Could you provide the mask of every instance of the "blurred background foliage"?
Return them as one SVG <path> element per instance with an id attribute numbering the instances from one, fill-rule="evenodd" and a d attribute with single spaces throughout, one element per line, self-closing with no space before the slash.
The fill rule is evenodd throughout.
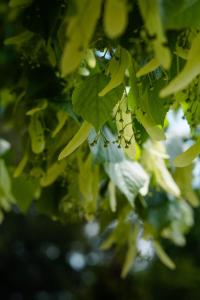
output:
<path id="1" fill-rule="evenodd" d="M 125 280 L 120 279 L 121 263 L 118 258 L 111 253 L 99 251 L 98 224 L 93 223 L 82 225 L 63 225 L 44 216 L 37 216 L 32 208 L 29 214 L 25 216 L 16 211 L 8 214 L 0 228 L 0 290 L 2 299 L 17 300 L 29 299 L 44 300 L 64 300 L 121 299 L 155 300 L 168 299 L 199 300 L 200 287 L 200 242 L 199 238 L 200 232 L 200 209 L 195 209 L 195 226 L 187 237 L 187 245 L 183 248 L 178 248 L 171 245 L 166 245 L 167 250 L 177 264 L 176 270 L 171 271 L 154 259 L 137 258 L 129 274 Z"/>

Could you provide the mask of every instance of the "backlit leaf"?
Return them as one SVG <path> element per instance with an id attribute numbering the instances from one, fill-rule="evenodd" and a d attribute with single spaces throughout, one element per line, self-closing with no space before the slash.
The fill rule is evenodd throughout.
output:
<path id="1" fill-rule="evenodd" d="M 153 173 L 156 179 L 157 184 L 161 186 L 165 191 L 170 193 L 176 197 L 180 197 L 180 190 L 166 166 L 164 159 L 168 158 L 167 157 L 164 147 L 161 143 L 162 142 L 152 142 L 149 140 L 144 146 L 143 157 L 142 155 L 143 161 L 143 162 L 149 171 Z"/>
<path id="2" fill-rule="evenodd" d="M 79 162 L 79 167 L 80 169 L 78 178 L 79 186 L 80 191 L 83 197 L 83 204 L 85 215 L 88 220 L 92 219 L 96 210 L 97 204 L 97 199 L 99 188 L 99 166 L 93 163 L 91 154 L 89 154 L 87 158 L 83 161 Z"/>
<path id="3" fill-rule="evenodd" d="M 53 131 L 51 135 L 53 139 L 57 134 L 58 134 L 65 124 L 68 117 L 68 115 L 65 111 L 61 110 L 59 110 L 56 115 L 57 117 L 58 123 L 56 127 Z"/>
<path id="4" fill-rule="evenodd" d="M 26 151 L 22 159 L 19 163 L 15 170 L 13 175 L 15 178 L 20 176 L 24 169 L 28 161 L 28 154 Z"/>
<path id="5" fill-rule="evenodd" d="M 148 191 L 149 180 L 150 180 L 148 175 L 139 163 L 133 162 L 126 160 L 123 161 L 118 163 L 111 163 L 105 164 L 105 169 L 108 175 L 112 181 L 127 198 L 129 202 L 133 205 L 135 197 L 140 193 L 141 195 L 145 195 Z"/>
<path id="6" fill-rule="evenodd" d="M 191 164 L 196 157 L 200 154 L 200 138 L 197 142 L 184 152 L 175 158 L 174 163 L 175 166 L 178 167 L 185 167 Z"/>
<path id="7" fill-rule="evenodd" d="M 45 99 L 41 99 L 39 103 L 36 107 L 33 108 L 28 111 L 27 111 L 26 115 L 30 115 L 29 116 L 33 115 L 38 112 L 47 108 L 48 104 L 47 100 Z"/>
<path id="8" fill-rule="evenodd" d="M 105 6 L 104 19 L 104 28 L 107 35 L 111 38 L 116 38 L 122 34 L 126 28 L 128 20 L 128 5 L 127 0 L 106 0 Z"/>
<path id="9" fill-rule="evenodd" d="M 31 116 L 31 118 L 29 126 L 29 133 L 31 140 L 31 147 L 33 152 L 37 154 L 42 153 L 45 147 L 45 144 L 44 129 L 39 118 L 39 114 L 35 114 Z"/>
<path id="10" fill-rule="evenodd" d="M 121 277 L 124 278 L 126 277 L 132 266 L 135 258 L 137 254 L 137 239 L 139 231 L 139 227 L 136 223 L 132 231 L 130 231 L 129 236 L 129 242 L 128 249 L 126 255 L 125 262 L 124 262 L 121 274 Z"/>
<path id="11" fill-rule="evenodd" d="M 9 174 L 5 163 L 4 160 L 0 159 L 0 206 L 4 208 L 2 209 L 8 210 L 10 206 L 10 203 L 14 202 L 14 200 L 11 189 L 11 182 Z"/>
<path id="12" fill-rule="evenodd" d="M 158 68 L 160 64 L 156 58 L 154 58 L 151 60 L 139 70 L 136 74 L 137 77 L 140 77 L 145 75 L 153 71 L 157 68 Z"/>
<path id="13" fill-rule="evenodd" d="M 80 128 L 73 138 L 70 141 L 67 145 L 61 152 L 58 158 L 60 160 L 68 156 L 72 153 L 87 139 L 89 132 L 92 127 L 89 123 L 85 121 Z"/>
<path id="14" fill-rule="evenodd" d="M 180 188 L 182 196 L 193 206 L 195 207 L 199 205 L 199 201 L 198 197 L 195 192 L 192 186 L 192 178 L 193 180 L 192 172 L 193 170 L 192 165 L 189 165 L 189 166 L 181 168 L 177 168 L 174 175 L 174 178 Z"/>
<path id="15" fill-rule="evenodd" d="M 157 60 L 163 67 L 167 69 L 170 67 L 171 61 L 171 56 L 170 51 L 165 44 L 166 44 L 166 37 L 163 29 L 161 17 L 161 14 L 158 0 L 139 0 L 139 5 L 142 16 L 146 27 L 149 33 L 153 38 L 152 45 L 153 43 L 154 50 Z"/>
<path id="16" fill-rule="evenodd" d="M 154 115 L 159 113 L 158 112 L 158 108 L 162 111 L 163 106 L 160 106 L 159 103 L 160 99 L 153 99 L 158 101 L 157 105 L 153 106 L 150 100 L 150 96 L 148 91 L 147 88 L 144 90 L 142 94 L 141 94 L 137 85 L 137 81 L 133 63 L 129 69 L 130 75 L 130 84 L 131 88 L 128 95 L 128 106 L 130 110 L 136 114 L 137 120 L 141 123 L 148 133 L 153 140 L 157 140 L 158 141 L 163 140 L 165 139 L 165 135 L 162 129 L 159 125 Z"/>
<path id="17" fill-rule="evenodd" d="M 99 96 L 103 96 L 116 87 L 123 83 L 125 72 L 125 70 L 129 67 L 130 61 L 130 55 L 128 51 L 126 49 L 120 48 L 119 51 L 116 51 L 115 55 L 110 62 L 110 67 L 109 65 L 110 72 L 110 76 L 111 78 L 109 82 L 99 94 Z"/>
<path id="18" fill-rule="evenodd" d="M 171 259 L 165 252 L 159 243 L 160 242 L 154 241 L 153 242 L 153 243 L 156 253 L 160 259 L 163 263 L 165 265 L 170 269 L 175 269 L 175 267 L 176 267 L 174 263 Z"/>
<path id="19" fill-rule="evenodd" d="M 116 211 L 117 202 L 116 195 L 116 188 L 112 181 L 110 181 L 108 186 L 109 196 L 109 200 L 111 211 L 114 212 Z"/>
<path id="20" fill-rule="evenodd" d="M 66 161 L 61 161 L 63 162 L 56 162 L 48 167 L 46 172 L 43 176 L 40 181 L 41 186 L 45 187 L 50 185 L 63 173 L 66 166 Z"/>
<path id="21" fill-rule="evenodd" d="M 187 61 L 184 67 L 180 73 L 170 82 L 168 86 L 163 89 L 160 93 L 160 97 L 165 97 L 172 94 L 176 93 L 182 90 L 187 87 L 187 86 L 196 76 L 200 74 L 200 62 L 199 58 L 200 48 L 200 34 L 198 34 L 196 38 L 194 40 L 192 44 L 191 48 L 189 52 Z"/>
<path id="22" fill-rule="evenodd" d="M 71 17 L 67 26 L 67 39 L 65 47 L 63 53 L 61 61 L 61 69 L 63 76 L 65 76 L 74 71 L 79 65 L 84 56 L 95 29 L 97 21 L 100 15 L 101 10 L 101 6 L 102 0 L 75 0 L 76 10 L 77 8 L 76 14 Z"/>

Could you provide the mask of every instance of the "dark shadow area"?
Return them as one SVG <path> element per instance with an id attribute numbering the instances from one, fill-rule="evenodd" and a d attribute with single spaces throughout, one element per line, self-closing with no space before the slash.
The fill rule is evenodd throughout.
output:
<path id="1" fill-rule="evenodd" d="M 140 270 L 136 266 L 124 281 L 120 277 L 120 264 L 113 253 L 102 253 L 98 248 L 99 241 L 96 235 L 98 231 L 97 224 L 80 226 L 81 225 L 63 225 L 44 216 L 38 216 L 31 213 L 26 216 L 16 213 L 9 213 L 0 227 L 0 287 L 1 299 L 18 300 L 28 299 L 41 300 L 77 300 L 82 299 L 86 300 L 95 299 L 127 299 L 150 300 L 170 299 L 195 300 L 199 299 L 200 287 L 200 243 L 199 239 L 200 231 L 200 211 L 196 210 L 196 225 L 187 238 L 188 242 L 184 248 L 170 247 L 167 252 L 173 257 L 177 267 L 175 271 L 170 271 L 155 259 L 145 268 Z"/>

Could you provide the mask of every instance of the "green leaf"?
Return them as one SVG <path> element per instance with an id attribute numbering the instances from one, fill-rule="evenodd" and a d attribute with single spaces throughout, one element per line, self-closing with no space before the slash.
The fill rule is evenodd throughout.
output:
<path id="1" fill-rule="evenodd" d="M 116 188 L 112 181 L 110 181 L 108 186 L 109 196 L 109 201 L 110 207 L 112 212 L 115 212 L 116 210 L 117 205 L 116 192 Z"/>
<path id="2" fill-rule="evenodd" d="M 45 99 L 41 99 L 39 103 L 36 107 L 33 108 L 28 111 L 27 111 L 26 115 L 30 115 L 28 116 L 34 115 L 34 114 L 47 108 L 48 104 L 48 101 Z"/>
<path id="3" fill-rule="evenodd" d="M 126 69 L 129 67 L 130 63 L 130 55 L 128 51 L 126 49 L 120 48 L 119 51 L 116 51 L 115 55 L 110 62 L 109 69 L 109 71 L 111 79 L 109 82 L 99 94 L 99 96 L 104 96 L 113 89 L 120 85 L 123 82 Z"/>
<path id="4" fill-rule="evenodd" d="M 41 178 L 40 182 L 41 186 L 45 187 L 50 185 L 63 173 L 66 166 L 66 161 L 61 161 L 63 162 L 56 162 L 48 167 L 46 172 L 42 178 Z"/>
<path id="5" fill-rule="evenodd" d="M 128 106 L 130 110 L 136 114 L 137 119 L 143 126 L 152 139 L 159 141 L 165 139 L 165 135 L 162 129 L 159 125 L 162 125 L 157 122 L 158 117 L 155 115 L 159 115 L 159 119 L 163 115 L 163 111 L 164 107 L 159 98 L 154 95 L 154 97 L 150 97 L 151 95 L 147 88 L 145 87 L 143 92 L 139 91 L 135 72 L 133 64 L 129 69 L 130 75 L 130 84 L 131 88 L 128 95 Z"/>
<path id="6" fill-rule="evenodd" d="M 64 126 L 68 117 L 68 115 L 65 111 L 61 110 L 59 110 L 56 115 L 57 117 L 58 123 L 56 127 L 53 131 L 51 135 L 53 139 L 56 135 L 57 135 Z"/>
<path id="7" fill-rule="evenodd" d="M 198 139 L 197 142 L 184 152 L 175 158 L 174 163 L 175 166 L 178 167 L 185 167 L 191 164 L 196 157 L 200 154 L 200 139 Z"/>
<path id="8" fill-rule="evenodd" d="M 177 168 L 174 175 L 174 178 L 180 188 L 182 196 L 193 206 L 195 207 L 199 206 L 199 200 L 192 186 L 192 172 L 193 170 L 192 165 L 189 165 L 189 166 L 181 168 Z"/>
<path id="9" fill-rule="evenodd" d="M 136 73 L 136 76 L 139 77 L 143 76 L 153 71 L 158 68 L 160 64 L 156 58 L 153 58 Z"/>
<path id="10" fill-rule="evenodd" d="M 31 118 L 29 126 L 29 133 L 31 140 L 31 145 L 32 151 L 36 154 L 42 153 L 45 147 L 45 144 L 44 129 L 39 118 L 39 114 L 35 114 L 31 116 Z"/>
<path id="11" fill-rule="evenodd" d="M 120 86 L 114 89 L 101 98 L 98 94 L 103 88 L 107 82 L 106 76 L 98 74 L 84 80 L 80 85 L 75 88 L 72 98 L 72 100 L 75 112 L 83 117 L 87 121 L 93 125 L 98 132 L 101 127 L 110 117 L 113 109 L 117 102 L 121 99 L 124 87 Z"/>
<path id="12" fill-rule="evenodd" d="M 86 53 L 85 59 L 89 67 L 93 69 L 94 68 L 96 67 L 96 59 L 94 51 L 92 49 L 88 49 Z"/>
<path id="13" fill-rule="evenodd" d="M 21 45 L 22 45 L 26 42 L 27 42 L 32 38 L 34 34 L 30 31 L 27 30 L 21 33 L 16 36 L 11 37 L 6 39 L 4 42 L 4 43 L 6 46 L 9 45 L 15 45 L 19 47 L 21 47 Z"/>
<path id="14" fill-rule="evenodd" d="M 161 14 L 158 0 L 140 0 L 138 1 L 140 9 L 146 28 L 151 36 L 155 37 L 152 42 L 157 60 L 163 67 L 167 69 L 170 67 L 171 61 L 171 57 L 170 50 L 165 46 L 166 40 L 167 42 L 166 37 L 163 29 L 161 17 Z"/>
<path id="15" fill-rule="evenodd" d="M 144 170 L 140 164 L 136 162 L 133 162 L 126 160 L 123 161 L 118 163 L 109 163 L 105 164 L 105 168 L 106 172 L 112 181 L 127 198 L 129 202 L 133 205 L 135 197 L 140 193 L 141 195 L 145 195 L 148 191 L 149 181 L 150 179 L 148 175 Z"/>
<path id="16" fill-rule="evenodd" d="M 80 190 L 85 199 L 89 200 L 87 201 L 92 201 L 96 200 L 98 193 L 98 181 L 95 177 L 99 174 L 97 165 L 93 164 L 92 161 L 91 155 L 88 155 L 87 159 L 84 162 L 83 160 L 79 166 L 80 167 L 79 178 L 79 184 Z"/>
<path id="17" fill-rule="evenodd" d="M 93 35 L 96 25 L 96 24 L 101 12 L 101 8 L 102 0 L 75 0 L 76 10 L 76 14 L 71 17 L 67 26 L 67 39 L 65 47 L 63 53 L 61 61 L 61 67 L 62 75 L 65 76 L 69 74 L 75 70 L 79 65 L 84 56 L 87 49 L 89 43 Z"/>
<path id="18" fill-rule="evenodd" d="M 17 204 L 21 210 L 21 211 L 25 213 L 28 209 L 33 201 L 34 200 L 40 195 L 40 190 L 39 186 L 38 181 L 32 178 L 28 178 L 23 175 L 20 176 L 20 177 L 13 179 L 12 183 L 13 189 L 13 194 L 16 200 Z"/>
<path id="19" fill-rule="evenodd" d="M 190 27 L 196 28 L 200 26 L 200 1 L 198 0 L 184 0 L 180 1 L 168 0 L 161 0 L 160 3 L 160 8 L 162 11 L 162 20 L 163 24 L 166 29 L 180 29 Z"/>
<path id="20" fill-rule="evenodd" d="M 104 29 L 106 34 L 111 38 L 116 38 L 120 36 L 125 30 L 128 22 L 128 13 L 129 9 L 128 5 L 127 0 L 106 0 L 105 6 L 104 17 Z"/>
<path id="21" fill-rule="evenodd" d="M 191 48 L 188 55 L 188 59 L 184 67 L 180 73 L 170 82 L 168 86 L 161 90 L 160 95 L 161 97 L 165 97 L 178 92 L 182 90 L 187 87 L 196 76 L 200 74 L 200 62 L 199 58 L 200 48 L 200 34 L 198 34 L 194 40 L 193 40 Z"/>
<path id="22" fill-rule="evenodd" d="M 106 240 L 104 240 L 100 247 L 101 250 L 107 250 L 115 243 L 116 237 L 115 231 L 113 231 L 108 237 Z"/>
<path id="23" fill-rule="evenodd" d="M 175 269 L 175 267 L 176 267 L 174 263 L 171 259 L 165 252 L 159 243 L 160 242 L 154 241 L 153 242 L 153 243 L 156 253 L 160 259 L 163 263 L 165 265 L 170 269 Z"/>
<path id="24" fill-rule="evenodd" d="M 58 158 L 60 160 L 68 156 L 72 153 L 87 139 L 89 132 L 92 127 L 90 124 L 85 121 L 80 128 L 73 138 L 70 141 L 67 145 L 61 152 Z"/>
<path id="25" fill-rule="evenodd" d="M 19 163 L 14 172 L 13 177 L 16 178 L 20 176 L 24 169 L 28 161 L 28 154 L 26 151 L 22 159 Z"/>
<path id="26" fill-rule="evenodd" d="M 170 193 L 176 197 L 180 197 L 180 190 L 173 178 L 166 165 L 164 159 L 168 158 L 164 146 L 160 143 L 162 142 L 153 142 L 149 140 L 144 146 L 144 148 L 142 156 L 142 161 L 146 167 L 148 171 L 152 172 L 155 176 L 157 185 L 161 186 L 167 193 Z"/>
<path id="27" fill-rule="evenodd" d="M 4 160 L 0 159 L 0 204 L 6 211 L 10 206 L 10 202 L 11 204 L 14 200 L 11 189 L 11 182 L 9 174 L 5 163 Z"/>
<path id="28" fill-rule="evenodd" d="M 85 217 L 89 220 L 93 219 L 97 206 L 97 200 L 99 189 L 99 166 L 93 163 L 91 154 L 89 154 L 87 158 L 82 161 L 79 162 L 79 174 L 78 178 L 79 188 L 81 193 L 83 197 L 82 202 L 83 208 L 84 206 Z"/>
<path id="29" fill-rule="evenodd" d="M 125 262 L 124 262 L 121 274 L 121 277 L 124 278 L 126 277 L 132 266 L 135 258 L 137 254 L 137 239 L 139 231 L 139 227 L 136 223 L 132 231 L 130 231 L 129 236 L 129 241 L 128 250 L 126 254 Z"/>

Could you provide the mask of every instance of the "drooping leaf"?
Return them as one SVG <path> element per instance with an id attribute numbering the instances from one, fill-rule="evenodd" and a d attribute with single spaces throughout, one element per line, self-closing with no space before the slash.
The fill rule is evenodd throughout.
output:
<path id="1" fill-rule="evenodd" d="M 126 49 L 120 48 L 119 51 L 116 51 L 115 55 L 110 62 L 109 69 L 110 76 L 111 78 L 109 82 L 98 95 L 101 97 L 104 96 L 113 89 L 123 83 L 125 72 L 128 67 L 129 67 L 130 61 L 130 55 L 128 51 Z"/>
<path id="2" fill-rule="evenodd" d="M 184 152 L 175 158 L 174 163 L 176 167 L 185 167 L 191 164 L 196 157 L 200 154 L 200 139 L 198 139 L 197 142 Z"/>
<path id="3" fill-rule="evenodd" d="M 189 165 L 189 166 L 181 168 L 177 168 L 174 175 L 175 180 L 180 188 L 182 196 L 193 206 L 195 207 L 199 205 L 199 200 L 192 186 L 192 172 L 193 170 L 192 165 Z"/>
<path id="4" fill-rule="evenodd" d="M 85 59 L 89 67 L 93 69 L 94 68 L 96 67 L 96 58 L 93 50 L 92 49 L 88 49 L 86 53 Z"/>
<path id="5" fill-rule="evenodd" d="M 68 115 L 65 111 L 61 110 L 59 110 L 56 115 L 58 120 L 58 123 L 56 127 L 53 131 L 51 135 L 53 139 L 57 134 L 58 134 L 65 124 L 68 117 Z"/>
<path id="6" fill-rule="evenodd" d="M 166 192 L 170 193 L 176 197 L 180 197 L 180 190 L 166 166 L 164 159 L 168 158 L 168 157 L 162 144 L 158 142 L 152 142 L 149 140 L 144 146 L 143 157 L 142 155 L 143 162 L 149 171 L 153 173 L 156 179 L 157 184 L 161 186 Z"/>
<path id="7" fill-rule="evenodd" d="M 144 195 L 148 192 L 148 188 L 149 182 L 150 179 L 148 175 L 139 163 L 126 160 L 123 161 L 118 163 L 111 163 L 105 164 L 105 169 L 108 175 L 112 181 L 127 198 L 129 202 L 130 202 L 133 206 L 135 197 L 139 194 Z"/>
<path id="8" fill-rule="evenodd" d="M 91 154 L 89 154 L 87 158 L 83 161 L 79 162 L 79 167 L 80 169 L 78 178 L 79 186 L 80 191 L 83 197 L 83 203 L 85 215 L 85 217 L 89 220 L 93 219 L 97 206 L 97 200 L 99 188 L 99 166 L 95 164 L 93 164 Z"/>
<path id="9" fill-rule="evenodd" d="M 111 211 L 114 212 L 116 211 L 117 204 L 116 193 L 116 188 L 112 181 L 110 181 L 108 186 L 109 196 L 109 200 Z"/>
<path id="10" fill-rule="evenodd" d="M 40 181 L 41 186 L 45 187 L 50 185 L 63 173 L 66 166 L 66 161 L 61 161 L 63 162 L 56 162 L 48 167 L 46 172 L 42 177 Z"/>
<path id="11" fill-rule="evenodd" d="M 170 269 L 175 269 L 175 267 L 176 267 L 174 263 L 171 259 L 165 252 L 159 242 L 155 241 L 153 241 L 153 243 L 156 253 L 160 259 L 163 263 L 165 265 Z"/>
<path id="12" fill-rule="evenodd" d="M 194 39 L 190 50 L 188 55 L 188 59 L 184 67 L 178 75 L 170 82 L 168 86 L 161 90 L 160 95 L 161 97 L 165 97 L 169 95 L 174 94 L 182 90 L 187 87 L 190 82 L 198 75 L 200 74 L 200 62 L 199 58 L 200 48 L 200 34 L 198 34 L 195 39 Z"/>
<path id="13" fill-rule="evenodd" d="M 124 262 L 121 274 L 121 277 L 124 278 L 126 277 L 132 266 L 135 258 L 137 254 L 137 239 L 139 231 L 139 227 L 136 223 L 133 229 L 129 234 L 129 241 L 128 250 L 126 254 L 125 262 Z"/>
<path id="14" fill-rule="evenodd" d="M 36 107 L 33 108 L 28 111 L 27 111 L 26 115 L 30 116 L 33 115 L 38 112 L 47 108 L 48 104 L 47 100 L 45 99 L 41 99 L 39 103 Z"/>
<path id="15" fill-rule="evenodd" d="M 32 38 L 34 34 L 30 31 L 27 30 L 21 33 L 16 36 L 10 37 L 5 40 L 4 43 L 6 46 L 9 45 L 16 45 L 17 47 L 21 47 L 23 44 L 24 43 L 28 41 Z"/>
<path id="16" fill-rule="evenodd" d="M 2 209 L 8 210 L 10 206 L 10 203 L 14 202 L 14 199 L 12 194 L 11 185 L 11 180 L 5 163 L 3 159 L 0 159 L 0 206 L 4 208 Z"/>
<path id="17" fill-rule="evenodd" d="M 162 129 L 159 125 L 161 125 L 156 121 L 155 114 L 158 114 L 158 107 L 161 112 L 162 110 L 163 104 L 161 107 L 159 104 L 160 99 L 158 99 L 158 101 L 157 105 L 152 105 L 152 103 L 150 100 L 150 96 L 146 87 L 142 94 L 141 93 L 137 85 L 137 81 L 135 72 L 134 67 L 132 64 L 129 70 L 130 72 L 130 84 L 131 88 L 128 95 L 128 106 L 131 111 L 136 114 L 137 120 L 141 123 L 153 140 L 157 140 L 158 141 L 163 140 L 165 139 L 165 135 Z M 156 101 L 155 97 L 153 100 Z"/>
<path id="18" fill-rule="evenodd" d="M 32 151 L 36 154 L 42 153 L 45 147 L 45 144 L 44 129 L 39 118 L 39 115 L 36 113 L 31 116 L 29 127 L 29 133 L 31 141 L 31 145 Z"/>
<path id="19" fill-rule="evenodd" d="M 156 58 L 153 58 L 136 73 L 136 76 L 139 77 L 143 76 L 153 71 L 158 68 L 160 64 Z"/>
<path id="20" fill-rule="evenodd" d="M 184 112 L 184 114 L 187 120 L 189 125 L 193 128 L 199 124 L 200 116 L 200 107 L 199 103 L 200 99 L 200 93 L 199 86 L 200 78 L 196 78 L 188 87 L 185 93 L 185 90 L 178 92 L 175 96 L 177 101 L 181 103 L 181 106 Z"/>
<path id="21" fill-rule="evenodd" d="M 194 224 L 194 217 L 193 210 L 189 204 L 186 201 L 182 200 L 183 201 L 178 201 L 173 203 L 171 203 L 175 205 L 170 205 L 170 208 L 169 213 L 171 217 L 171 223 L 168 228 L 170 227 L 171 231 L 171 235 L 170 237 L 173 242 L 178 245 L 181 246 L 185 245 L 186 241 L 184 234 L 188 232 Z M 166 235 L 166 231 L 164 236 L 164 234 L 162 234 L 163 237 L 168 238 L 170 238 Z"/>
<path id="22" fill-rule="evenodd" d="M 104 21 L 104 29 L 106 34 L 111 38 L 116 38 L 120 36 L 125 30 L 128 22 L 128 10 L 129 12 L 128 4 L 127 0 L 106 0 L 105 4 Z"/>
<path id="23" fill-rule="evenodd" d="M 155 54 L 158 61 L 164 68 L 168 69 L 170 66 L 171 62 L 171 58 L 170 51 L 166 46 L 166 37 L 163 29 L 161 17 L 161 14 L 158 0 L 138 0 L 140 9 L 146 28 L 151 36 L 154 38 L 152 42 L 153 44 Z"/>
<path id="24" fill-rule="evenodd" d="M 100 15 L 101 10 L 101 6 L 102 0 L 95 0 L 97 1 L 89 0 L 76 0 L 75 3 L 76 7 L 76 11 L 75 15 L 71 16 L 69 23 L 67 26 L 67 39 L 65 47 L 63 53 L 61 63 L 61 67 L 62 75 L 65 76 L 72 72 L 79 66 L 81 61 L 83 58 L 93 34 L 96 26 L 97 21 Z"/>
<path id="25" fill-rule="evenodd" d="M 80 115 L 86 120 L 92 124 L 98 132 L 101 127 L 110 117 L 113 109 L 117 102 L 121 99 L 124 87 L 120 86 L 114 89 L 102 97 L 98 96 L 99 92 L 101 91 L 107 82 L 106 77 L 99 74 L 88 78 L 75 88 L 72 99 L 73 104 L 75 112 Z"/>
<path id="26" fill-rule="evenodd" d="M 59 155 L 58 159 L 60 160 L 68 156 L 73 152 L 87 139 L 89 132 L 92 127 L 89 123 L 85 121 L 82 125 L 78 131 L 75 135 L 61 152 Z"/>
<path id="27" fill-rule="evenodd" d="M 28 161 L 28 154 L 26 151 L 22 159 L 19 163 L 14 172 L 13 177 L 15 178 L 19 177 L 22 173 Z"/>

